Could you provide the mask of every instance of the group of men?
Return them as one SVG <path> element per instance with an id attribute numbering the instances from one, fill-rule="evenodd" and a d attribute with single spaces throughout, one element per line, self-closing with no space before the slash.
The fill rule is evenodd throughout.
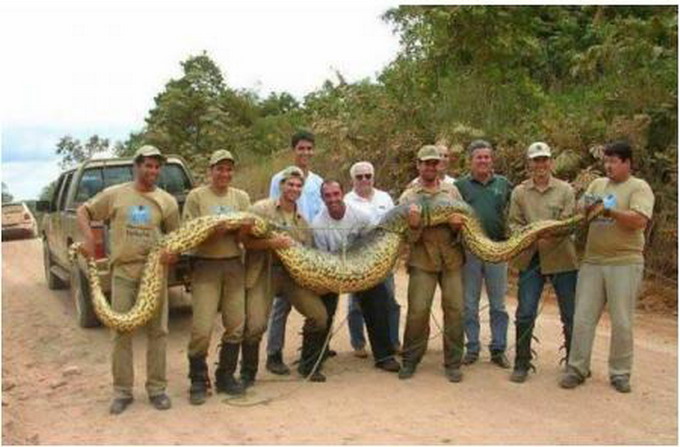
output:
<path id="1" fill-rule="evenodd" d="M 445 374 L 451 383 L 463 380 L 462 365 L 473 365 L 481 357 L 479 307 L 483 282 L 488 296 L 491 336 L 490 361 L 503 368 L 512 367 L 506 355 L 508 316 L 505 306 L 508 264 L 482 261 L 464 247 L 460 234 L 463 218 L 454 214 L 444 225 L 423 226 L 422 199 L 451 198 L 469 203 L 490 239 L 502 242 L 513 228 L 548 219 L 565 219 L 601 200 L 606 211 L 590 223 L 584 257 L 579 270 L 573 236 L 543 238 L 512 261 L 519 270 L 518 306 L 515 317 L 516 351 L 511 380 L 521 384 L 533 368 L 531 342 L 540 299 L 546 279 L 552 283 L 558 299 L 568 361 L 560 386 L 573 389 L 590 376 L 590 360 L 596 325 L 606 302 L 613 323 L 608 376 L 616 391 L 629 392 L 632 363 L 632 316 L 643 269 L 644 228 L 651 217 L 655 198 L 647 183 L 631 175 L 632 149 L 626 142 L 614 142 L 605 147 L 606 176 L 591 183 L 583 201 L 577 204 L 571 185 L 551 175 L 551 148 L 543 142 L 532 143 L 527 150 L 528 179 L 513 189 L 507 178 L 493 172 L 494 149 L 488 141 L 475 140 L 468 147 L 470 173 L 457 180 L 447 175 L 449 154 L 447 146 L 424 145 L 416 154 L 418 175 L 407 187 L 397 202 L 405 205 L 409 234 L 407 313 L 402 345 L 399 340 L 400 307 L 396 300 L 393 274 L 372 288 L 349 296 L 348 317 L 351 343 L 357 357 L 367 357 L 364 324 L 376 367 L 405 379 L 412 378 L 428 346 L 430 313 L 436 287 L 440 286 L 443 317 L 443 350 Z M 214 384 L 216 391 L 240 396 L 257 378 L 261 338 L 268 329 L 266 369 L 275 374 L 291 374 L 282 357 L 286 322 L 292 307 L 304 317 L 298 372 L 312 382 L 324 382 L 323 363 L 335 353 L 329 346 L 339 294 L 319 295 L 295 283 L 273 251 L 299 243 L 339 254 L 377 225 L 382 217 L 396 205 L 388 193 L 375 188 L 374 165 L 363 160 L 350 167 L 352 190 L 345 193 L 341 180 L 323 179 L 309 169 L 316 139 L 310 132 L 301 131 L 292 136 L 293 165 L 272 176 L 269 198 L 251 204 L 247 193 L 231 186 L 236 161 L 228 150 L 214 151 L 208 166 L 209 184 L 193 189 L 187 197 L 181 220 L 245 210 L 264 217 L 285 231 L 269 240 L 252 236 L 248 222 L 235 231 L 223 227 L 191 252 L 193 319 L 188 351 L 191 404 L 203 404 L 212 389 L 207 359 L 215 317 L 221 315 L 223 328 Z M 90 220 L 109 220 L 112 230 L 112 307 L 121 313 L 133 307 L 146 255 L 158 237 L 179 227 L 180 213 L 174 198 L 155 186 L 164 158 L 157 148 L 146 145 L 135 153 L 135 181 L 106 189 L 77 209 L 86 252 L 93 253 L 94 243 Z M 166 389 L 167 290 L 162 292 L 160 311 L 147 325 L 147 392 L 152 405 L 160 410 L 172 407 Z M 112 365 L 114 396 L 109 412 L 121 414 L 133 401 L 132 335 L 114 332 Z M 164 264 L 176 262 L 176 254 L 162 253 Z M 236 376 L 240 356 L 240 375 Z"/>

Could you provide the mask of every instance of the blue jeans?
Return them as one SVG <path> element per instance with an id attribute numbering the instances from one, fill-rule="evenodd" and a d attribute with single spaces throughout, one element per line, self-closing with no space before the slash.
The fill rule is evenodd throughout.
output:
<path id="1" fill-rule="evenodd" d="M 575 297 L 578 272 L 576 270 L 546 275 L 541 273 L 539 256 L 537 252 L 532 259 L 527 269 L 519 272 L 518 303 L 515 318 L 517 323 L 533 324 L 537 316 L 538 306 L 546 280 L 550 280 L 556 293 L 560 314 L 561 321 L 566 334 L 571 332 L 575 307 Z"/>
<path id="2" fill-rule="evenodd" d="M 350 342 L 353 349 L 360 349 L 365 347 L 366 343 L 366 339 L 364 333 L 364 320 L 361 309 L 359 305 L 359 298 L 353 294 L 349 296 L 348 305 L 348 325 L 350 337 Z M 389 336 L 390 342 L 393 347 L 399 345 L 400 305 L 396 302 L 395 295 L 395 285 L 394 274 L 389 274 L 384 282 L 388 292 L 389 324 Z"/>
<path id="3" fill-rule="evenodd" d="M 470 252 L 466 250 L 466 260 L 463 270 L 465 312 L 465 334 L 467 339 L 466 348 L 469 353 L 479 353 L 480 349 L 479 335 L 480 331 L 479 316 L 479 304 L 481 296 L 482 280 L 485 284 L 489 302 L 489 311 L 492 339 L 489 348 L 492 353 L 505 352 L 507 341 L 508 315 L 505 309 L 505 296 L 507 289 L 507 263 L 496 263 L 484 262 Z"/>
<path id="4" fill-rule="evenodd" d="M 272 355 L 276 353 L 282 352 L 285 341 L 285 335 L 287 319 L 292 307 L 290 302 L 287 298 L 275 296 L 273 301 L 272 310 L 269 319 L 267 339 L 267 354 Z"/>

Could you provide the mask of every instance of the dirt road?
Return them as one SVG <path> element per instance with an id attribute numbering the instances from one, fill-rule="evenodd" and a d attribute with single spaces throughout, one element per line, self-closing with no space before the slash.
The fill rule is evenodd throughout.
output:
<path id="1" fill-rule="evenodd" d="M 434 324 L 429 350 L 414 379 L 405 382 L 372 367 L 372 362 L 352 357 L 344 322 L 331 343 L 340 354 L 327 362 L 328 383 L 320 384 L 299 382 L 295 376 L 283 380 L 264 371 L 245 399 L 226 401 L 223 395 L 211 397 L 208 403 L 196 408 L 187 403 L 186 346 L 191 315 L 187 312 L 172 312 L 168 353 L 169 392 L 175 406 L 168 412 L 155 411 L 144 396 L 144 338 L 136 339 L 136 402 L 123 414 L 114 418 L 107 413 L 110 396 L 109 334 L 106 329 L 83 330 L 76 326 L 73 306 L 68 291 L 50 292 L 45 285 L 39 240 L 6 242 L 2 244 L 2 376 L 3 443 L 98 444 L 458 444 L 576 443 L 581 444 L 677 444 L 677 317 L 642 313 L 636 315 L 636 354 L 632 394 L 624 395 L 615 392 L 607 383 L 608 321 L 601 322 L 597 335 L 593 360 L 593 378 L 577 390 L 567 391 L 557 387 L 560 329 L 557 310 L 551 298 L 542 309 L 536 333 L 540 338 L 538 372 L 522 385 L 509 382 L 509 372 L 489 364 L 486 354 L 479 363 L 464 369 L 465 377 L 461 384 L 447 383 L 442 368 L 441 338 Z M 290 362 L 298 351 L 301 320 L 296 314 L 289 325 L 285 357 Z M 397 285 L 399 302 L 405 303 L 405 275 L 400 274 Z M 336 325 L 344 321 L 345 307 L 341 305 Z M 442 314 L 436 308 L 434 319 L 440 323 Z M 483 341 L 488 340 L 488 326 L 484 324 Z M 514 299 L 509 299 L 509 311 L 514 313 Z M 511 324 L 509 340 L 514 341 L 514 328 Z"/>

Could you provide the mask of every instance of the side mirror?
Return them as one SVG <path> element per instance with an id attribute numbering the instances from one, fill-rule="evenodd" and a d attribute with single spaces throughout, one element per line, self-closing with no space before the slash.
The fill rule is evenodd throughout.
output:
<path id="1" fill-rule="evenodd" d="M 44 212 L 51 212 L 51 202 L 46 200 L 41 200 L 36 202 L 36 207 L 37 211 Z"/>

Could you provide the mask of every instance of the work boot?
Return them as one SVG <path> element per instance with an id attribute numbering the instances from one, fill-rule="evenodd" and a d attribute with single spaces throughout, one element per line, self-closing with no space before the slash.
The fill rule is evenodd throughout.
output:
<path id="1" fill-rule="evenodd" d="M 223 342 L 220 347 L 219 360 L 218 366 L 215 372 L 215 386 L 218 393 L 221 392 L 232 395 L 240 395 L 244 394 L 245 390 L 243 386 L 234 376 L 238 360 L 238 356 L 240 348 L 240 344 L 230 343 Z"/>
<path id="2" fill-rule="evenodd" d="M 585 377 L 577 370 L 571 366 L 567 366 L 567 371 L 563 375 L 559 383 L 560 387 L 567 389 L 575 388 L 580 385 L 584 383 Z"/>
<path id="3" fill-rule="evenodd" d="M 454 383 L 458 383 L 462 381 L 463 379 L 463 374 L 459 366 L 455 365 L 457 366 L 451 366 L 446 368 L 445 372 L 447 377 L 450 382 Z"/>
<path id="4" fill-rule="evenodd" d="M 300 359 L 298 369 L 299 374 L 313 382 L 325 382 L 326 378 L 320 371 L 322 366 L 325 354 L 323 350 L 326 341 L 327 331 L 303 332 L 303 341 Z"/>
<path id="5" fill-rule="evenodd" d="M 241 363 L 240 376 L 244 389 L 254 385 L 256 375 L 258 370 L 259 358 L 259 341 L 255 342 L 245 342 L 241 343 Z"/>
<path id="6" fill-rule="evenodd" d="M 384 371 L 397 373 L 400 371 L 401 367 L 398 361 L 397 361 L 392 357 L 388 357 L 390 358 L 375 363 L 375 367 L 384 370 Z"/>
<path id="7" fill-rule="evenodd" d="M 197 355 L 199 356 L 189 357 L 189 376 L 191 383 L 189 391 L 189 400 L 192 405 L 202 405 L 206 400 L 208 391 L 210 384 L 208 372 L 208 368 L 205 355 Z"/>
<path id="8" fill-rule="evenodd" d="M 110 414 L 115 415 L 120 414 L 125 411 L 128 406 L 133 402 L 133 397 L 119 397 L 114 399 L 111 403 L 109 410 Z"/>
<path id="9" fill-rule="evenodd" d="M 479 357 L 479 353 L 477 352 L 467 351 L 464 356 L 462 362 L 463 365 L 470 365 L 476 362 L 478 362 L 477 361 Z"/>
<path id="10" fill-rule="evenodd" d="M 509 369 L 511 365 L 504 352 L 502 351 L 495 351 L 491 353 L 491 362 L 495 364 L 504 369 Z"/>
<path id="11" fill-rule="evenodd" d="M 622 375 L 615 375 L 610 377 L 610 383 L 618 392 L 623 393 L 630 393 L 631 389 L 629 375 L 624 374 Z"/>
<path id="12" fill-rule="evenodd" d="M 416 364 L 404 361 L 400 370 L 398 374 L 398 378 L 401 380 L 404 380 L 412 378 L 415 373 L 416 369 Z"/>
<path id="13" fill-rule="evenodd" d="M 166 410 L 170 409 L 172 405 L 169 396 L 165 392 L 161 393 L 161 394 L 149 397 L 149 400 L 153 407 L 158 410 Z"/>
<path id="14" fill-rule="evenodd" d="M 515 326 L 516 330 L 516 353 L 513 372 L 510 377 L 511 382 L 522 383 L 526 380 L 530 369 L 535 370 L 535 368 L 531 363 L 532 356 L 531 347 L 532 336 L 534 324 L 533 323 L 521 322 L 516 322 Z"/>
<path id="15" fill-rule="evenodd" d="M 268 355 L 266 365 L 266 369 L 271 372 L 278 375 L 286 375 L 290 374 L 290 370 L 288 366 L 284 363 L 282 358 L 282 354 L 279 350 L 278 352 Z"/>

